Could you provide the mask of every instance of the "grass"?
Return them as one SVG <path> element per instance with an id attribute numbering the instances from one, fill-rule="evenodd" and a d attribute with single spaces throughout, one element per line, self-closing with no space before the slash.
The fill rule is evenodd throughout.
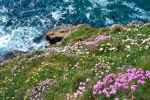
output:
<path id="1" fill-rule="evenodd" d="M 64 39 L 63 44 L 72 43 L 74 43 L 78 41 L 83 40 L 87 38 L 95 36 L 99 33 L 100 29 L 98 28 L 93 28 L 87 25 L 82 25 L 80 26 L 79 27 L 79 28 L 72 32 L 71 35 L 70 35 Z"/>
<path id="2" fill-rule="evenodd" d="M 56 80 L 56 84 L 47 91 L 42 94 L 44 100 L 66 100 L 66 94 L 73 94 L 78 88 L 80 82 L 84 82 L 89 79 L 86 92 L 80 97 L 76 100 L 96 100 L 92 93 L 92 88 L 93 86 L 99 78 L 100 75 L 96 75 L 106 70 L 99 70 L 99 72 L 93 71 L 96 70 L 94 66 L 98 63 L 108 63 L 111 67 L 109 73 L 113 72 L 115 73 L 119 72 L 121 68 L 128 68 L 129 66 L 133 67 L 142 68 L 146 70 L 150 70 L 150 48 L 149 43 L 145 44 L 141 44 L 142 40 L 150 38 L 150 26 L 141 26 L 139 27 L 131 27 L 130 30 L 124 31 L 126 30 L 118 31 L 111 31 L 106 29 L 105 32 L 113 38 L 108 41 L 101 43 L 95 52 L 91 52 L 79 55 L 68 55 L 59 53 L 55 55 L 48 54 L 44 51 L 41 53 L 37 53 L 30 55 L 27 54 L 18 56 L 8 60 L 8 61 L 0 66 L 0 100 L 28 100 L 29 98 L 30 92 L 34 86 L 35 86 L 41 81 L 48 79 L 52 79 Z M 80 27 L 74 31 L 71 35 L 64 39 L 63 45 L 73 44 L 78 41 L 93 37 L 101 33 L 105 29 L 97 28 L 93 28 L 85 25 Z M 140 88 L 138 92 L 133 95 L 139 100 L 149 100 L 150 98 L 149 93 L 150 95 L 149 87 L 150 89 L 149 80 L 147 82 L 144 86 Z M 107 98 L 99 97 L 99 100 L 110 100 Z M 126 94 L 122 92 L 121 97 L 127 96 Z M 135 40 L 133 41 L 135 42 L 125 41 L 129 39 Z M 114 48 L 117 50 L 110 50 Z M 98 50 L 102 48 L 104 50 Z M 78 67 L 75 66 L 78 64 Z"/>

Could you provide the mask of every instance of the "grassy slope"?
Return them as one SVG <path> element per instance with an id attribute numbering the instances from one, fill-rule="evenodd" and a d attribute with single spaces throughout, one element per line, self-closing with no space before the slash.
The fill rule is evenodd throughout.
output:
<path id="1" fill-rule="evenodd" d="M 90 90 L 92 85 L 96 82 L 98 78 L 93 71 L 95 64 L 101 62 L 108 63 L 112 66 L 110 72 L 116 72 L 125 65 L 127 66 L 142 67 L 143 69 L 150 70 L 150 45 L 146 44 L 141 45 L 141 40 L 150 37 L 150 26 L 131 28 L 127 31 L 116 31 L 118 30 L 111 31 L 104 29 L 93 28 L 86 26 L 82 26 L 64 40 L 64 45 L 71 44 L 69 43 L 74 43 L 79 40 L 84 39 L 95 36 L 103 31 L 107 31 L 107 32 L 112 38 L 111 40 L 103 43 L 98 47 L 104 49 L 104 51 L 99 51 L 91 52 L 87 54 L 75 56 L 67 56 L 63 54 L 50 55 L 46 55 L 46 53 L 36 54 L 28 56 L 27 55 L 15 57 L 4 64 L 0 66 L 0 100 L 23 100 L 24 98 L 28 99 L 27 95 L 29 90 L 33 88 L 36 84 L 42 80 L 49 79 L 47 78 L 55 79 L 57 82 L 54 87 L 50 88 L 49 92 L 44 93 L 43 95 L 46 100 L 65 100 L 66 93 L 71 93 L 75 92 L 79 85 L 79 82 L 84 81 L 88 78 L 90 79 L 88 89 L 80 99 L 83 100 L 93 100 L 94 98 Z M 139 92 L 134 95 L 140 100 L 150 100 L 150 85 L 148 81 L 144 87 L 140 88 Z M 135 45 L 128 42 L 123 42 L 129 38 L 135 40 L 140 45 Z M 114 47 L 118 50 L 112 51 L 108 49 Z M 75 68 L 75 63 L 79 63 L 79 68 Z M 130 46 L 130 49 L 127 49 L 127 46 Z M 124 93 L 120 95 L 125 95 Z"/>

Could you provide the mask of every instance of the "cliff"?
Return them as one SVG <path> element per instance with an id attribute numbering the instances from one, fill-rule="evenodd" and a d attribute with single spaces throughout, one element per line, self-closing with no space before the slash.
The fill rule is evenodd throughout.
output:
<path id="1" fill-rule="evenodd" d="M 87 25 L 81 25 L 74 30 L 69 33 L 66 37 L 61 36 L 61 44 L 57 45 L 50 45 L 48 48 L 33 52 L 32 54 L 21 54 L 6 61 L 0 64 L 0 100 L 36 100 L 40 99 L 45 100 L 104 100 L 113 100 L 117 97 L 121 99 L 125 98 L 131 100 L 149 100 L 150 98 L 150 89 L 149 79 L 143 80 L 145 84 L 138 85 L 138 89 L 135 91 L 130 90 L 130 88 L 125 90 L 117 90 L 115 94 L 108 96 L 103 93 L 93 94 L 94 86 L 98 80 L 102 80 L 105 76 L 110 74 L 125 73 L 129 69 L 134 68 L 138 70 L 140 69 L 146 71 L 150 71 L 150 24 L 139 25 L 135 24 L 133 25 L 125 25 L 127 26 L 119 25 L 113 25 L 112 27 L 96 28 L 91 27 Z M 64 33 L 67 31 L 63 31 L 63 35 Z M 137 83 L 134 83 L 135 86 Z"/>

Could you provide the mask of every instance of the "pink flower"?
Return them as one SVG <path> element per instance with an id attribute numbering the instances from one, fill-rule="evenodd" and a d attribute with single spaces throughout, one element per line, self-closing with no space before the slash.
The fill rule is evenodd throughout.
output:
<path id="1" fill-rule="evenodd" d="M 84 86 L 80 86 L 79 89 L 81 91 L 85 91 L 85 87 Z"/>
<path id="2" fill-rule="evenodd" d="M 136 85 L 131 85 L 131 91 L 135 92 L 137 90 L 138 86 Z"/>
<path id="3" fill-rule="evenodd" d="M 102 91 L 104 93 L 106 97 L 110 97 L 110 93 L 108 92 L 106 88 Z"/>
<path id="4" fill-rule="evenodd" d="M 117 92 L 117 91 L 116 87 L 112 86 L 111 89 L 110 93 L 111 95 L 115 95 Z"/>
<path id="5" fill-rule="evenodd" d="M 76 98 L 83 95 L 86 90 L 86 86 L 84 85 L 87 85 L 83 82 L 80 82 L 79 86 L 77 90 L 74 94 L 75 99 Z M 98 92 L 96 90 L 92 92 L 95 94 Z M 96 86 L 95 87 L 96 89 Z"/>
<path id="6" fill-rule="evenodd" d="M 143 80 L 138 80 L 138 83 L 142 85 L 144 85 L 145 81 Z"/>
<path id="7" fill-rule="evenodd" d="M 125 72 L 120 73 L 116 74 L 112 74 L 114 73 L 105 76 L 103 79 L 98 81 L 94 87 L 93 93 L 96 94 L 105 95 L 103 96 L 109 97 L 113 95 L 115 95 L 118 93 L 116 92 L 122 91 L 126 91 L 130 89 L 132 92 L 136 92 L 136 91 L 140 86 L 144 85 L 145 81 L 145 80 L 150 78 L 150 71 L 145 71 L 141 69 L 131 68 L 129 69 Z"/>
<path id="8" fill-rule="evenodd" d="M 118 96 L 117 98 L 116 96 L 114 100 L 119 100 Z"/>
<path id="9" fill-rule="evenodd" d="M 150 71 L 146 71 L 146 77 L 150 78 Z"/>
<path id="10" fill-rule="evenodd" d="M 110 39 L 110 36 L 102 35 L 98 35 L 95 39 L 95 41 L 99 42 L 104 41 Z"/>
<path id="11" fill-rule="evenodd" d="M 78 89 L 76 93 L 78 94 L 78 96 L 84 94 L 80 91 Z"/>

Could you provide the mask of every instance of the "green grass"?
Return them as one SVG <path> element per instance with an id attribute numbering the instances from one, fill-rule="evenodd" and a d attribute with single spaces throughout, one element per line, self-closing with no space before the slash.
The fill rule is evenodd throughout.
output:
<path id="1" fill-rule="evenodd" d="M 78 27 L 80 28 L 74 29 L 76 30 L 72 32 L 71 35 L 70 35 L 64 39 L 63 44 L 72 43 L 74 43 L 78 41 L 83 40 L 90 37 L 97 36 L 95 35 L 99 34 L 100 30 L 99 28 L 93 28 L 89 26 L 85 25 L 81 25 L 81 26 Z"/>
<path id="2" fill-rule="evenodd" d="M 24 100 L 22 99 L 28 100 L 29 98 L 27 94 L 29 94 L 28 92 L 41 81 L 47 79 L 52 79 L 56 80 L 56 84 L 43 94 L 43 98 L 46 100 L 66 100 L 66 94 L 68 93 L 72 94 L 76 91 L 78 87 L 80 82 L 85 82 L 87 78 L 90 79 L 88 85 L 87 90 L 82 97 L 78 98 L 78 100 L 94 100 L 95 98 L 92 93 L 92 87 L 96 82 L 98 80 L 98 76 L 96 76 L 94 71 L 93 71 L 95 64 L 100 63 L 109 63 L 111 67 L 110 72 L 116 73 L 120 71 L 118 68 L 122 68 L 124 66 L 130 66 L 135 67 L 142 68 L 146 70 L 150 70 L 150 48 L 149 44 L 140 45 L 142 39 L 150 38 L 150 26 L 144 26 L 142 27 L 132 28 L 128 31 L 110 31 L 106 29 L 105 32 L 112 37 L 112 39 L 103 43 L 99 45 L 98 49 L 101 48 L 105 49 L 101 51 L 90 52 L 89 54 L 79 55 L 72 55 L 58 54 L 54 55 L 48 54 L 48 56 L 45 52 L 37 53 L 30 55 L 27 54 L 18 56 L 8 60 L 7 62 L 0 66 L 0 100 Z M 63 41 L 63 45 L 73 44 L 78 41 L 93 37 L 101 33 L 105 29 L 98 28 L 94 28 L 87 26 L 81 26 Z M 150 93 L 149 89 L 150 87 L 149 83 L 149 79 L 144 86 L 140 88 L 139 92 L 135 93 L 135 96 L 141 100 L 150 100 Z M 135 40 L 139 45 L 132 44 L 129 42 L 123 42 L 128 38 Z M 118 49 L 114 51 L 108 50 L 113 47 Z M 79 68 L 76 68 L 74 64 L 79 63 Z M 102 97 L 100 100 L 109 100 Z M 130 49 L 127 49 L 128 44 L 130 47 Z M 124 96 L 127 94 L 123 93 L 122 96 Z M 137 35 L 142 33 L 142 36 Z M 100 71 L 101 72 L 104 70 Z"/>

